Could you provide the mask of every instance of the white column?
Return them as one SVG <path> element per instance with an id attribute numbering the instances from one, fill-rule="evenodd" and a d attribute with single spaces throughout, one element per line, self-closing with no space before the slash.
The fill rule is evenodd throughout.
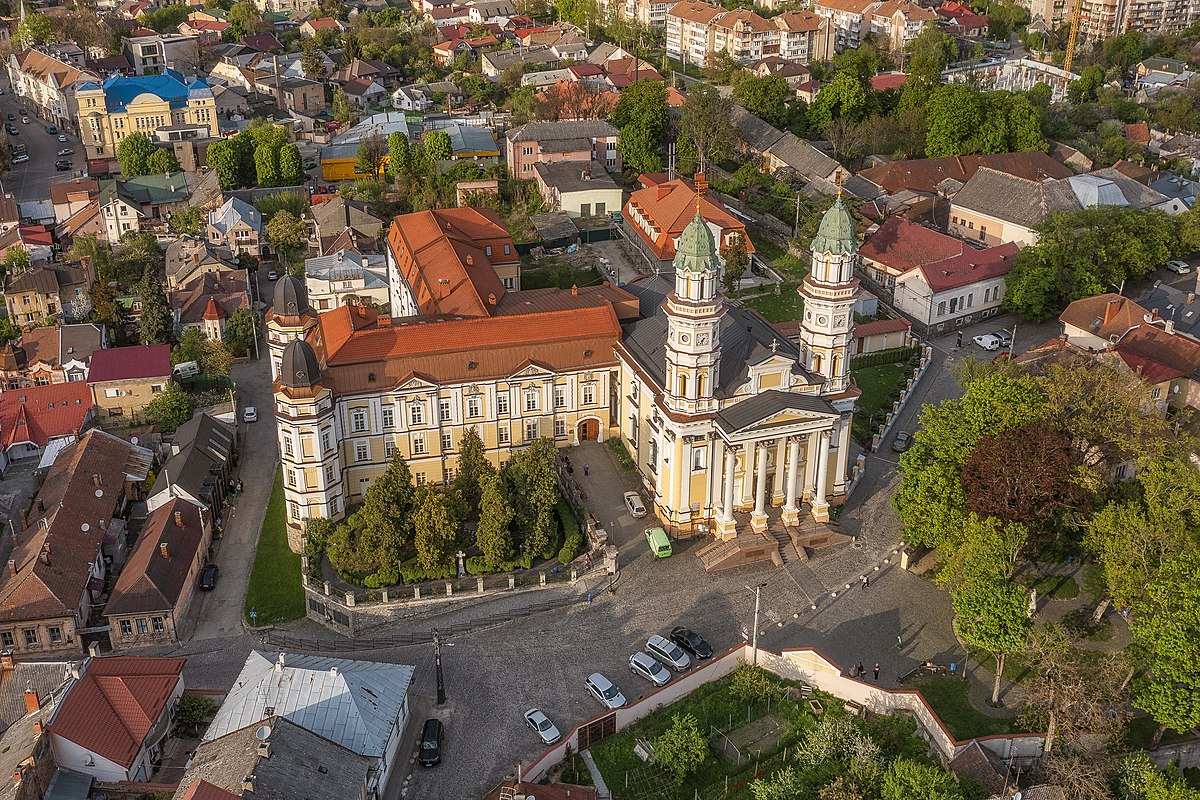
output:
<path id="1" fill-rule="evenodd" d="M 733 447 L 727 447 L 725 451 L 724 484 L 722 503 L 723 516 L 728 520 L 733 520 L 735 501 L 735 481 L 737 454 Z"/>
<path id="2" fill-rule="evenodd" d="M 852 422 L 852 417 L 848 415 L 843 417 L 839 435 L 839 446 L 836 473 L 834 481 L 834 492 L 839 495 L 845 493 L 849 478 L 849 463 Z"/>
<path id="3" fill-rule="evenodd" d="M 812 506 L 814 519 L 821 521 L 829 520 L 827 497 L 829 444 L 831 440 L 832 429 L 821 432 L 818 438 L 818 454 L 816 469 L 816 484 Z"/>
<path id="4" fill-rule="evenodd" d="M 758 445 L 757 450 L 754 503 L 754 510 L 751 518 L 752 528 L 757 531 L 765 531 L 767 519 L 766 510 L 766 474 L 768 451 L 766 446 Z"/>
<path id="5" fill-rule="evenodd" d="M 691 513 L 690 508 L 691 502 L 690 495 L 691 491 L 692 453 L 692 446 L 684 442 L 681 448 L 681 462 L 678 466 L 679 470 L 679 486 L 677 507 L 679 511 L 679 519 L 682 523 L 685 518 L 690 519 Z"/>
<path id="6" fill-rule="evenodd" d="M 794 437 L 789 440 L 788 447 L 786 491 L 785 503 L 783 507 L 783 519 L 785 523 L 793 525 L 798 522 L 798 510 L 797 501 L 799 474 L 800 470 L 799 459 L 801 449 L 799 439 Z"/>
<path id="7" fill-rule="evenodd" d="M 803 473 L 803 492 L 810 502 L 815 491 L 816 469 L 817 456 L 819 441 L 819 433 L 811 433 L 807 435 L 804 447 L 805 453 L 805 459 Z"/>
<path id="8" fill-rule="evenodd" d="M 776 442 L 775 455 L 775 468 L 773 476 L 772 489 L 772 495 L 771 499 L 773 504 L 784 495 L 785 487 L 785 471 L 784 473 L 788 440 L 787 437 L 782 437 Z"/>
<path id="9" fill-rule="evenodd" d="M 756 441 L 744 446 L 743 467 L 741 494 L 743 505 L 748 500 L 752 505 L 754 501 L 754 483 L 755 467 L 760 446 Z"/>

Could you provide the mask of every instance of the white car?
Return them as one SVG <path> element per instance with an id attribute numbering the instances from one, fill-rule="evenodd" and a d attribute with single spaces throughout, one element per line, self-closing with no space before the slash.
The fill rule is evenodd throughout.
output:
<path id="1" fill-rule="evenodd" d="M 1191 267 L 1186 262 L 1178 260 L 1174 260 L 1167 262 L 1166 267 L 1169 270 L 1178 274 L 1187 274 L 1191 272 Z"/>
<path id="2" fill-rule="evenodd" d="M 639 651 L 630 657 L 629 664 L 631 672 L 652 682 L 656 687 L 665 685 L 672 678 L 670 673 L 660 662 L 643 652 Z"/>
<path id="3" fill-rule="evenodd" d="M 68 142 L 68 137 L 64 134 L 59 134 L 57 138 L 60 143 L 64 143 Z"/>
<path id="4" fill-rule="evenodd" d="M 624 493 L 624 501 L 631 515 L 635 518 L 640 518 L 646 515 L 646 509 L 638 493 L 632 491 Z"/>
<path id="5" fill-rule="evenodd" d="M 986 351 L 994 351 L 999 350 L 1002 345 L 1002 341 L 1000 337 L 993 333 L 988 333 L 973 337 L 974 343 Z"/>
<path id="6" fill-rule="evenodd" d="M 248 406 L 243 409 L 243 421 L 246 423 L 252 423 L 257 421 L 257 412 L 256 407 Z"/>
<path id="7" fill-rule="evenodd" d="M 57 156 L 60 157 L 71 155 L 73 154 L 73 149 L 69 148 L 64 148 L 57 151 Z"/>
<path id="8" fill-rule="evenodd" d="M 531 729 L 535 731 L 544 743 L 548 745 L 555 743 L 561 738 L 561 733 L 542 711 L 536 708 L 532 708 L 524 712 L 524 719 Z"/>
<path id="9" fill-rule="evenodd" d="M 645 648 L 646 653 L 677 672 L 685 672 L 690 666 L 690 659 L 686 652 L 675 643 L 655 633 L 647 640 Z"/>
<path id="10" fill-rule="evenodd" d="M 589 692 L 608 709 L 614 710 L 625 705 L 626 699 L 619 689 L 599 673 L 594 673 L 585 680 L 585 686 Z"/>
<path id="11" fill-rule="evenodd" d="M 277 270 L 269 270 L 267 273 L 267 279 L 270 281 L 274 281 L 278 280 L 279 276 Z"/>
<path id="12" fill-rule="evenodd" d="M 23 124 L 29 124 L 30 120 L 27 116 L 23 116 L 21 120 Z"/>
<path id="13" fill-rule="evenodd" d="M 13 158 L 11 163 L 15 164 L 28 162 L 30 159 L 28 155 L 19 155 Z"/>

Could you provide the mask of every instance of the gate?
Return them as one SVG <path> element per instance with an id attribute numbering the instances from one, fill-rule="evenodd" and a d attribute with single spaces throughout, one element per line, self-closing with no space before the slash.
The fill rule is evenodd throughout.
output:
<path id="1" fill-rule="evenodd" d="M 612 713 L 585 725 L 578 730 L 578 749 L 583 750 L 606 737 L 615 734 L 617 730 L 616 723 L 616 714 Z"/>

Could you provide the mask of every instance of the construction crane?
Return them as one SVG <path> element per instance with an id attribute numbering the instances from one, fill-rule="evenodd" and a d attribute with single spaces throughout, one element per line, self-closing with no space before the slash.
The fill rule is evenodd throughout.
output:
<path id="1" fill-rule="evenodd" d="M 1064 61 L 1063 68 L 1065 72 L 1070 73 L 1080 24 L 1081 10 L 1082 0 L 1071 0 L 1071 9 L 1069 17 L 1070 21 L 1070 31 Z"/>

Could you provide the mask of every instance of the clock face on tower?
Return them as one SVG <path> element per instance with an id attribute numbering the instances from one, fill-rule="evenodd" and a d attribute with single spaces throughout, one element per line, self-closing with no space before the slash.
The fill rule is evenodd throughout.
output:
<path id="1" fill-rule="evenodd" d="M 697 343 L 700 345 L 704 345 L 708 344 L 709 338 L 708 334 L 701 333 L 697 337 Z"/>
<path id="2" fill-rule="evenodd" d="M 836 320 L 836 324 L 840 326 L 841 325 L 845 324 L 846 318 L 844 317 L 838 317 Z"/>

